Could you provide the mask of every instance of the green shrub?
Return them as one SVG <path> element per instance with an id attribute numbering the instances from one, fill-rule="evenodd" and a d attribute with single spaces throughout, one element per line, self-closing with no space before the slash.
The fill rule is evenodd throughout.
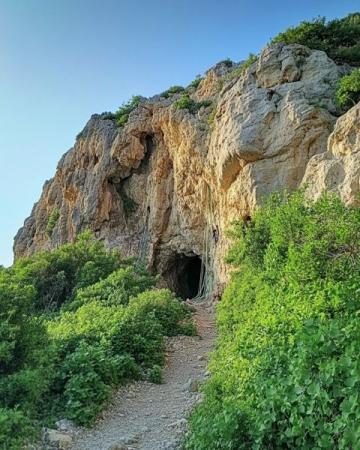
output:
<path id="1" fill-rule="evenodd" d="M 179 93 L 185 91 L 185 88 L 181 86 L 176 85 L 171 87 L 162 93 L 160 95 L 165 98 L 168 98 L 172 96 L 177 93 Z"/>
<path id="2" fill-rule="evenodd" d="M 8 409 L 0 408 L 0 448 L 6 450 L 19 450 L 24 448 L 24 435 L 28 441 L 36 436 L 36 431 L 29 419 L 21 410 L 15 409 Z"/>
<path id="3" fill-rule="evenodd" d="M 50 214 L 48 218 L 48 221 L 46 227 L 46 233 L 49 237 L 51 236 L 56 225 L 60 217 L 60 212 L 58 208 L 54 208 Z"/>
<path id="4" fill-rule="evenodd" d="M 219 342 L 210 364 L 211 377 L 205 388 L 205 400 L 197 409 L 191 419 L 191 432 L 186 443 L 185 448 L 199 450 L 283 448 L 337 448 L 341 449 L 356 448 L 360 423 L 360 410 L 356 394 L 360 387 L 360 374 L 357 356 L 360 344 L 358 318 L 360 307 L 360 209 L 344 206 L 337 197 L 325 196 L 314 203 L 305 201 L 302 193 L 273 195 L 263 207 L 254 214 L 250 222 L 239 223 L 232 232 L 234 242 L 229 257 L 235 269 L 218 309 Z"/>
<path id="5" fill-rule="evenodd" d="M 197 104 L 193 99 L 192 100 L 188 94 L 183 94 L 179 99 L 174 102 L 174 108 L 177 109 L 187 109 L 190 113 L 194 114 L 198 111 L 197 106 Z"/>
<path id="6" fill-rule="evenodd" d="M 163 382 L 162 368 L 158 365 L 155 365 L 150 369 L 149 374 L 149 381 L 155 384 L 162 384 Z"/>
<path id="7" fill-rule="evenodd" d="M 226 67 L 231 68 L 234 64 L 234 62 L 229 58 L 226 59 L 219 62 L 221 63 L 218 64 L 224 64 Z"/>
<path id="8" fill-rule="evenodd" d="M 133 96 L 129 101 L 125 103 L 121 106 L 119 108 L 115 113 L 115 118 L 116 122 L 119 127 L 123 127 L 128 121 L 130 113 L 135 109 L 137 108 L 140 103 L 142 99 L 142 97 L 138 95 L 137 96 Z"/>
<path id="9" fill-rule="evenodd" d="M 138 313 L 144 316 L 144 321 L 147 315 L 149 317 L 155 317 L 157 321 L 161 324 L 164 336 L 174 336 L 178 334 L 195 334 L 195 329 L 191 320 L 191 312 L 185 304 L 177 300 L 172 292 L 167 289 L 160 289 L 158 290 L 146 291 L 140 294 L 131 300 L 129 306 L 132 315 Z"/>
<path id="10" fill-rule="evenodd" d="M 35 368 L 25 367 L 18 371 L 8 375 L 2 375 L 0 382 L 0 386 L 1 406 L 9 408 L 15 408 L 20 405 L 22 409 L 28 413 L 33 413 L 37 416 L 37 411 L 42 409 L 44 405 L 44 397 L 49 395 L 51 376 L 49 372 L 49 363 L 50 359 L 40 361 Z M 44 357 L 51 354 L 44 351 Z"/>
<path id="11" fill-rule="evenodd" d="M 103 337 L 108 337 L 115 330 L 123 319 L 125 312 L 125 308 L 121 306 L 116 306 L 108 307 L 95 300 L 85 304 L 77 309 L 73 312 L 67 311 L 63 312 L 55 319 L 48 321 L 48 330 L 51 338 L 63 345 L 70 342 L 74 348 L 84 340 L 90 343 L 98 341 Z"/>
<path id="12" fill-rule="evenodd" d="M 90 285 L 107 276 L 120 266 L 121 260 L 118 252 L 107 252 L 103 244 L 95 239 L 90 232 L 85 232 L 78 236 L 74 244 L 66 244 L 53 251 L 42 252 L 31 257 L 18 260 L 11 269 L 15 279 L 21 284 L 33 285 L 35 289 L 35 294 L 32 304 L 34 309 L 40 313 L 56 310 L 63 304 L 71 300 L 77 289 Z"/>
<path id="13" fill-rule="evenodd" d="M 64 384 L 64 389 L 63 400 L 65 404 L 65 416 L 81 425 L 88 425 L 92 423 L 98 414 L 103 408 L 104 402 L 108 399 L 111 392 L 111 386 L 115 386 L 128 380 L 139 378 L 139 370 L 133 358 L 128 355 L 113 355 L 110 347 L 103 344 L 88 344 L 83 340 L 73 353 L 68 354 L 60 368 L 60 376 Z"/>
<path id="14" fill-rule="evenodd" d="M 244 73 L 257 59 L 257 56 L 251 53 L 250 53 L 247 59 L 244 61 L 225 76 L 225 80 L 229 81 L 234 79 L 238 77 Z"/>
<path id="15" fill-rule="evenodd" d="M 0 273 L 0 376 L 4 374 L 9 374 L 27 365 L 31 365 L 38 349 L 42 347 L 46 341 L 45 331 L 40 321 L 31 316 L 32 304 L 35 296 L 35 292 L 32 286 L 28 285 L 22 286 L 14 283 L 8 272 Z"/>
<path id="16" fill-rule="evenodd" d="M 346 63 L 356 66 L 360 65 L 360 13 L 353 13 L 341 19 L 337 19 L 327 22 L 323 16 L 312 21 L 305 21 L 295 27 L 290 28 L 276 36 L 272 41 L 273 43 L 282 42 L 289 44 L 295 43 L 307 46 L 312 49 L 322 50 L 326 52 L 328 56 L 338 63 Z"/>
<path id="17" fill-rule="evenodd" d="M 189 94 L 185 93 L 177 100 L 173 104 L 175 109 L 186 109 L 192 114 L 196 114 L 200 109 L 200 108 L 204 107 L 206 108 L 212 105 L 212 101 L 208 100 L 200 101 L 202 102 L 197 102 L 190 98 Z"/>
<path id="18" fill-rule="evenodd" d="M 128 304 L 130 298 L 137 295 L 146 290 L 153 288 L 156 282 L 157 278 L 150 275 L 142 267 L 131 265 L 121 268 L 111 274 L 106 278 L 85 288 L 78 290 L 74 299 L 66 308 L 73 310 L 78 308 L 84 304 L 93 300 L 97 300 L 105 306 L 124 305 Z"/>
<path id="19" fill-rule="evenodd" d="M 349 109 L 360 101 L 360 69 L 354 69 L 350 74 L 345 76 L 341 78 L 338 84 L 335 96 L 335 100 L 338 107 L 345 111 Z"/>
<path id="20" fill-rule="evenodd" d="M 110 112 L 106 111 L 108 112 L 103 112 L 101 115 L 101 119 L 104 120 L 115 120 L 116 118 L 115 114 L 111 112 Z"/>
<path id="21" fill-rule="evenodd" d="M 196 90 L 198 87 L 200 83 L 203 79 L 204 78 L 200 76 L 202 75 L 197 75 L 195 79 L 190 83 L 188 87 L 190 88 L 194 88 Z"/>

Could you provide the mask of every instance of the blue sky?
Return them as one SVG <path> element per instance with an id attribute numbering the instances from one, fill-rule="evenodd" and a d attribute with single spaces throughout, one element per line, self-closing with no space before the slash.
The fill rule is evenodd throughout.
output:
<path id="1" fill-rule="evenodd" d="M 92 113 L 114 110 L 133 94 L 153 95 L 175 84 L 187 84 L 196 76 L 220 60 L 228 57 L 236 61 L 243 59 L 251 52 L 257 53 L 268 40 L 282 30 L 303 20 L 323 15 L 329 18 L 340 17 L 360 9 L 358 0 L 304 0 L 300 1 L 230 0 L 185 0 L 181 1 L 159 0 L 0 0 L 0 101 L 0 264 L 9 265 L 12 261 L 12 247 L 14 235 L 30 212 L 33 204 L 39 197 L 44 181 L 53 176 L 57 162 L 62 154 L 73 145 L 76 134 L 81 130 Z"/>

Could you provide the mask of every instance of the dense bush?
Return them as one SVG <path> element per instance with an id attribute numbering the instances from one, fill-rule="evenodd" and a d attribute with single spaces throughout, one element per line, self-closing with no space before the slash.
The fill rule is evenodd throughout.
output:
<path id="1" fill-rule="evenodd" d="M 157 278 L 150 275 L 142 266 L 129 264 L 124 267 L 120 268 L 112 273 L 106 278 L 96 283 L 84 288 L 78 290 L 72 302 L 65 309 L 76 309 L 89 301 L 96 300 L 107 306 L 128 304 L 130 298 L 144 291 L 153 288 Z"/>
<path id="2" fill-rule="evenodd" d="M 31 316 L 32 303 L 35 297 L 35 289 L 30 285 L 20 286 L 12 280 L 11 276 L 6 272 L 0 272 L 0 375 L 5 374 L 9 374 L 27 365 L 30 365 L 35 357 L 37 350 L 43 345 L 44 331 L 39 320 Z"/>
<path id="3" fill-rule="evenodd" d="M 127 122 L 129 118 L 130 113 L 140 104 L 142 97 L 138 95 L 137 96 L 133 96 L 129 101 L 125 103 L 121 106 L 119 108 L 115 113 L 115 118 L 116 122 L 119 127 L 123 127 Z"/>
<path id="4" fill-rule="evenodd" d="M 133 259 L 121 259 L 117 252 L 107 252 L 103 244 L 95 240 L 90 233 L 84 233 L 72 244 L 66 244 L 51 252 L 44 252 L 16 262 L 10 269 L 0 268 L 0 448 L 11 450 L 23 448 L 23 443 L 37 437 L 42 425 L 53 426 L 54 419 L 66 417 L 81 425 L 88 425 L 92 423 L 117 385 L 142 377 L 158 382 L 160 367 L 164 360 L 165 336 L 180 333 L 188 334 L 194 332 L 189 310 L 168 291 L 154 289 L 157 278 L 148 274 L 143 266 Z"/>
<path id="5" fill-rule="evenodd" d="M 230 68 L 234 66 L 236 64 L 229 58 L 226 59 L 221 61 L 220 60 L 219 64 L 223 64 L 227 67 Z"/>
<path id="6" fill-rule="evenodd" d="M 355 13 L 341 19 L 337 19 L 327 22 L 323 17 L 310 21 L 305 21 L 295 27 L 290 28 L 276 36 L 272 42 L 284 42 L 287 44 L 292 44 L 296 43 L 304 45 L 312 49 L 324 50 L 333 60 L 339 63 L 346 63 L 356 66 L 360 65 L 360 13 Z"/>
<path id="7" fill-rule="evenodd" d="M 342 449 L 357 448 L 360 425 L 360 408 L 357 394 L 360 388 L 360 367 L 358 357 L 360 346 L 360 328 L 358 318 L 360 307 L 360 210 L 344 206 L 336 197 L 326 196 L 314 203 L 306 202 L 301 193 L 273 196 L 262 209 L 256 212 L 249 223 L 236 225 L 232 233 L 234 242 L 228 259 L 236 269 L 218 310 L 219 341 L 210 365 L 211 377 L 205 388 L 205 400 L 191 417 L 191 432 L 186 444 L 187 449 L 206 450 L 219 449 L 280 449 L 287 448 L 316 449 Z"/>
<path id="8" fill-rule="evenodd" d="M 168 89 L 162 93 L 160 95 L 163 97 L 168 98 L 172 96 L 177 93 L 180 93 L 186 90 L 185 89 L 183 86 L 174 85 L 176 86 L 172 86 Z"/>
<path id="9" fill-rule="evenodd" d="M 360 101 L 360 69 L 354 69 L 350 74 L 345 76 L 341 78 L 338 84 L 336 92 L 335 97 L 336 102 L 340 109 L 345 111 L 349 109 Z"/>
<path id="10" fill-rule="evenodd" d="M 207 107 L 211 106 L 212 102 L 207 100 L 197 102 L 190 97 L 189 94 L 185 93 L 185 94 L 181 95 L 181 97 L 174 102 L 174 108 L 177 109 L 184 109 L 188 110 L 191 114 L 195 114 L 203 107 L 207 108 Z"/>
<path id="11" fill-rule="evenodd" d="M 154 365 L 149 372 L 149 373 L 148 377 L 150 382 L 157 384 L 162 384 L 163 382 L 162 368 L 158 365 Z"/>
<path id="12" fill-rule="evenodd" d="M 85 232 L 79 236 L 74 244 L 66 244 L 51 252 L 41 252 L 32 257 L 21 259 L 9 270 L 20 285 L 32 285 L 35 289 L 35 297 L 32 303 L 34 309 L 41 312 L 47 312 L 58 309 L 61 305 L 71 300 L 77 289 L 91 285 L 106 277 L 120 266 L 120 257 L 118 252 L 107 252 L 103 244 L 95 239 L 90 232 Z"/>
<path id="13" fill-rule="evenodd" d="M 16 409 L 8 409 L 0 408 L 0 448 L 5 450 L 18 449 L 22 449 L 24 436 L 30 438 L 35 436 L 33 427 L 28 417 L 22 412 Z"/>

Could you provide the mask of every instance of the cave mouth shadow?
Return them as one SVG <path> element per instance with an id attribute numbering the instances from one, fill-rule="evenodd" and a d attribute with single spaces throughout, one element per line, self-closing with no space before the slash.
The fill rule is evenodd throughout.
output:
<path id="1" fill-rule="evenodd" d="M 164 276 L 168 286 L 177 296 L 184 300 L 193 298 L 197 296 L 199 289 L 200 279 L 201 275 L 202 261 L 198 255 L 186 255 L 181 253 L 179 254 L 175 254 L 170 263 L 169 262 L 169 267 Z"/>

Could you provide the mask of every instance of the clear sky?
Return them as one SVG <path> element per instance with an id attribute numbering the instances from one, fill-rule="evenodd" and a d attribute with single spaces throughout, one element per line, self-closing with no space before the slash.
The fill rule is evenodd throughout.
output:
<path id="1" fill-rule="evenodd" d="M 245 59 L 249 52 L 257 53 L 269 39 L 284 29 L 301 21 L 323 15 L 329 18 L 340 17 L 360 9 L 359 0 L 279 0 L 275 1 L 257 0 L 60 0 L 0 0 L 0 260 L 0 264 L 11 265 L 13 237 L 31 210 L 33 203 L 38 200 L 44 181 L 53 176 L 57 162 L 62 154 L 73 145 L 76 134 L 81 130 L 92 113 L 114 110 L 135 93 L 149 96 L 164 90 L 174 84 L 186 85 L 196 76 L 220 60 L 228 57 L 235 61 Z"/>

